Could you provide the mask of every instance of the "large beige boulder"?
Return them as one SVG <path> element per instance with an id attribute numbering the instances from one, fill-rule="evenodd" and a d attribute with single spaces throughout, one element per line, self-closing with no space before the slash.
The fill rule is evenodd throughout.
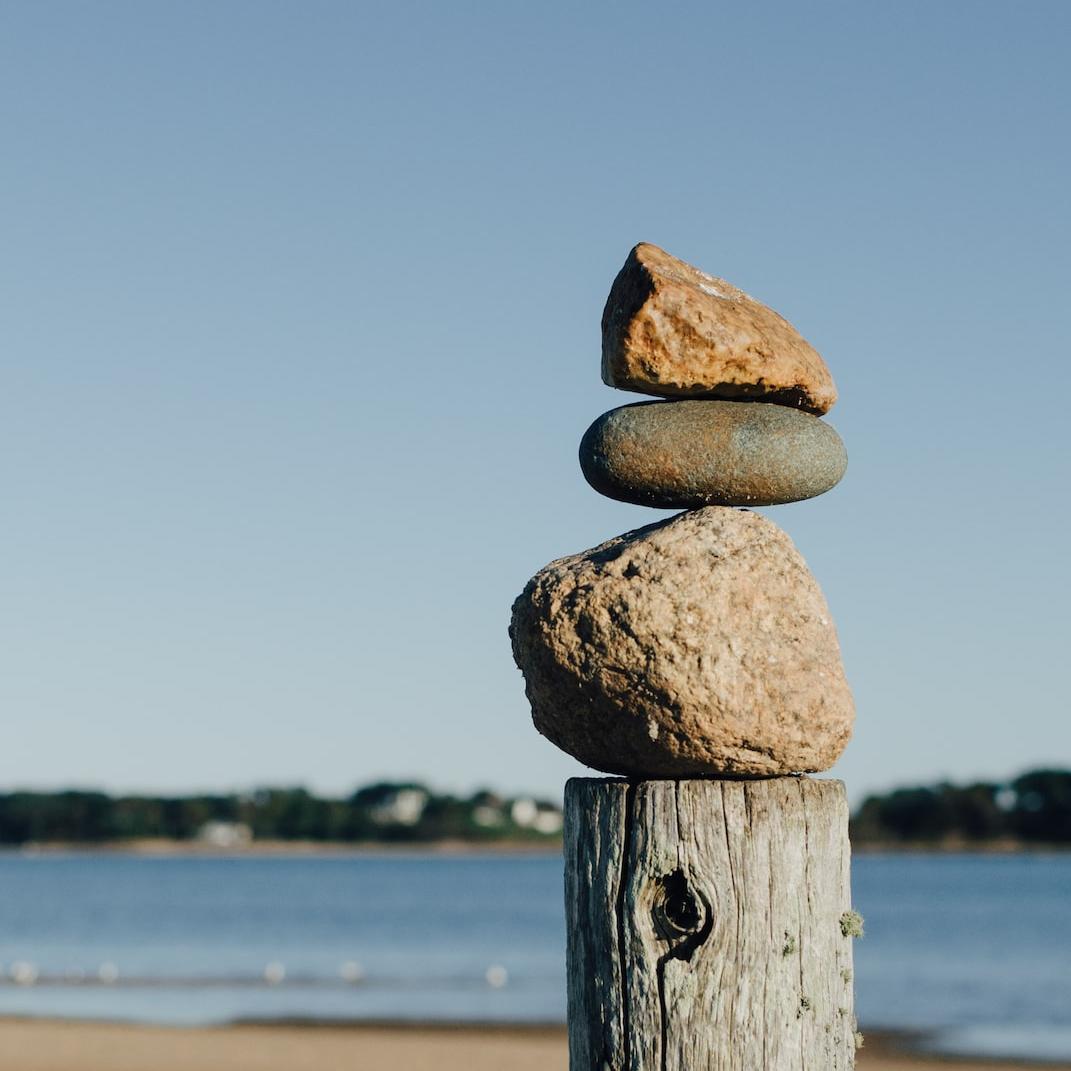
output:
<path id="1" fill-rule="evenodd" d="M 650 244 L 640 243 L 632 251 L 614 281 L 602 316 L 602 377 L 609 386 L 665 397 L 700 397 L 774 402 L 821 414 L 830 410 L 838 395 L 825 361 L 786 319 L 726 281 L 709 275 Z"/>
<path id="2" fill-rule="evenodd" d="M 594 769 L 633 777 L 758 776 L 820 771 L 833 764 L 850 738 L 855 709 L 843 671 L 836 633 L 820 588 L 786 534 L 759 514 L 722 507 L 707 507 L 619 536 L 591 550 L 552 562 L 537 574 L 514 603 L 511 634 L 515 659 L 523 672 L 536 728 L 554 743 Z"/>

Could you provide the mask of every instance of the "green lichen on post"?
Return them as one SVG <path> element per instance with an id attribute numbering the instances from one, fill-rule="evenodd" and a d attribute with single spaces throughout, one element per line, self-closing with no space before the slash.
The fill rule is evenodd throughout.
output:
<path id="1" fill-rule="evenodd" d="M 840 918 L 840 929 L 843 936 L 853 938 L 864 936 L 864 923 L 863 916 L 854 910 L 850 910 L 843 913 Z"/>
<path id="2" fill-rule="evenodd" d="M 853 977 L 853 973 L 851 969 L 845 968 L 841 970 L 841 975 L 842 981 L 846 983 L 850 983 Z"/>
<path id="3" fill-rule="evenodd" d="M 782 956 L 788 956 L 795 952 L 797 948 L 796 938 L 785 931 L 785 941 L 782 950 Z"/>

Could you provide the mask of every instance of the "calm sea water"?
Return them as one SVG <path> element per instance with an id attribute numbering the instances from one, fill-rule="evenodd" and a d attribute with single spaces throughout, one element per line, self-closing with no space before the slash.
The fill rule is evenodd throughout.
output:
<path id="1" fill-rule="evenodd" d="M 94 1017 L 190 1024 L 273 1017 L 558 1020 L 564 1019 L 564 937 L 560 859 L 549 857 L 393 857 L 226 859 L 0 855 L 0 1014 Z M 862 1026 L 933 1031 L 932 1045 L 946 1050 L 1071 1059 L 1071 856 L 996 857 L 865 855 L 854 860 L 855 905 L 866 917 L 866 937 L 856 944 L 857 1009 Z"/>

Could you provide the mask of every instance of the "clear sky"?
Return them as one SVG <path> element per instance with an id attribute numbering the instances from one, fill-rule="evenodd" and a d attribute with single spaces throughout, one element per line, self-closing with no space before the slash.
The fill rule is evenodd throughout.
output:
<path id="1" fill-rule="evenodd" d="M 172 790 L 282 783 L 340 792 L 376 776 L 414 776 L 463 790 L 482 784 L 555 793 L 580 767 L 534 733 L 506 634 L 511 599 L 543 563 L 664 515 L 607 501 L 586 487 L 575 459 L 580 434 L 599 412 L 636 399 L 599 382 L 599 317 L 611 280 L 635 241 L 652 241 L 745 289 L 787 316 L 825 356 L 842 394 L 831 416 L 851 455 L 848 478 L 826 497 L 764 511 L 792 535 L 828 594 L 859 708 L 856 737 L 836 769 L 855 794 L 905 781 L 1008 775 L 1030 764 L 1071 763 L 1068 399 L 1069 395 L 1071 5 L 1060 3 L 599 4 L 267 2 L 8 2 L 0 4 L 0 331 L 0 648 L 0 787 L 82 785 Z"/>

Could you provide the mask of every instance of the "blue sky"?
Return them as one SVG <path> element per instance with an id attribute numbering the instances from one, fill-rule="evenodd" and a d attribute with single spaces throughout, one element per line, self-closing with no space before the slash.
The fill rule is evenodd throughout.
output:
<path id="1" fill-rule="evenodd" d="M 1071 279 L 1069 6 L 1059 3 L 666 5 L 257 3 L 0 4 L 1 482 L 5 507 L 0 528 L 1 784 L 173 789 L 301 782 L 332 792 L 378 776 L 418 776 L 446 786 L 554 791 L 580 767 L 534 733 L 505 632 L 512 598 L 543 563 L 663 515 L 603 499 L 585 486 L 575 458 L 580 435 L 598 413 L 633 399 L 599 382 L 599 316 L 612 278 L 635 241 L 652 241 L 745 289 L 787 316 L 826 357 L 842 394 L 830 417 L 850 451 L 846 481 L 821 499 L 764 511 L 796 540 L 831 602 L 858 705 L 857 736 L 836 769 L 856 794 L 904 781 L 1006 775 L 1033 763 L 1071 763 L 1066 680 L 1071 531 L 1066 403 L 1071 391 L 1067 296 Z"/>

